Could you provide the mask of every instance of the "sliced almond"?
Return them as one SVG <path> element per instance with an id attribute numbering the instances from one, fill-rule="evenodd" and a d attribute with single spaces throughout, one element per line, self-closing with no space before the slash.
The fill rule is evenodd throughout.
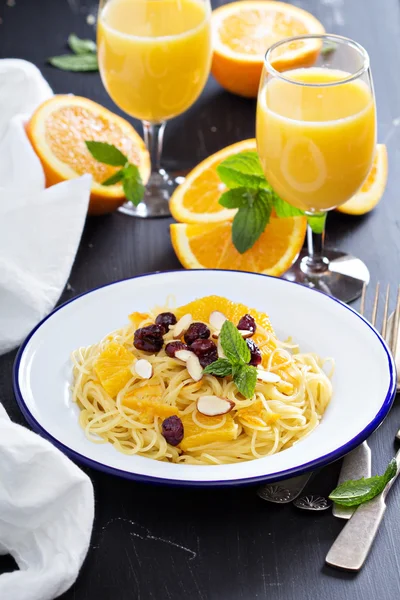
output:
<path id="1" fill-rule="evenodd" d="M 174 357 L 184 362 L 188 362 L 187 361 L 190 356 L 194 356 L 196 355 L 192 352 L 188 350 L 180 350 L 175 353 Z"/>
<path id="2" fill-rule="evenodd" d="M 250 330 L 246 330 L 240 329 L 238 330 L 244 339 L 245 339 L 249 338 L 253 336 L 255 332 L 254 332 Z"/>
<path id="3" fill-rule="evenodd" d="M 201 380 L 203 376 L 203 370 L 201 366 L 200 362 L 197 356 L 193 352 L 188 358 L 186 362 L 186 367 L 191 378 L 196 382 Z"/>
<path id="4" fill-rule="evenodd" d="M 212 334 L 211 338 L 212 337 L 214 339 L 218 339 L 220 334 L 220 330 L 215 330 Z"/>
<path id="5" fill-rule="evenodd" d="M 225 414 L 231 411 L 236 404 L 230 400 L 216 396 L 212 395 L 205 395 L 198 398 L 197 403 L 197 410 L 202 414 L 208 416 L 217 416 Z"/>
<path id="6" fill-rule="evenodd" d="M 173 330 L 173 334 L 174 338 L 180 338 L 187 330 L 192 322 L 192 315 L 190 314 L 184 314 L 175 325 Z"/>
<path id="7" fill-rule="evenodd" d="M 138 359 L 134 364 L 134 370 L 137 375 L 143 379 L 149 379 L 152 377 L 153 373 L 153 368 L 150 362 L 146 359 Z"/>
<path id="8" fill-rule="evenodd" d="M 222 312 L 218 311 L 214 311 L 210 313 L 209 322 L 213 329 L 215 329 L 219 332 L 227 318 Z"/>
<path id="9" fill-rule="evenodd" d="M 223 350 L 222 345 L 220 339 L 218 339 L 217 345 L 217 349 L 218 357 L 221 358 L 226 358 L 226 356 Z"/>
<path id="10" fill-rule="evenodd" d="M 260 368 L 257 368 L 257 379 L 267 383 L 276 383 L 280 381 L 281 377 L 278 375 Z"/>

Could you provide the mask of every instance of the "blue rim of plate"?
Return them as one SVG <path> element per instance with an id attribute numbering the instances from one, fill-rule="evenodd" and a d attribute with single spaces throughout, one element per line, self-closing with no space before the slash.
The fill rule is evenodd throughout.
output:
<path id="1" fill-rule="evenodd" d="M 360 432 L 348 442 L 335 450 L 316 459 L 299 466 L 269 474 L 238 479 L 206 481 L 169 479 L 134 473 L 108 466 L 85 456 L 67 446 L 49 433 L 31 414 L 25 402 L 19 385 L 18 376 L 21 359 L 27 345 L 32 337 L 41 326 L 56 313 L 69 304 L 88 294 L 100 289 L 135 279 L 171 273 L 182 273 L 196 271 L 204 273 L 204 269 L 192 269 L 188 271 L 177 269 L 173 270 L 149 272 L 102 285 L 76 296 L 57 307 L 43 319 L 37 325 L 29 334 L 19 349 L 13 365 L 13 387 L 18 406 L 32 429 L 48 440 L 65 454 L 71 458 L 87 467 L 120 477 L 138 482 L 167 485 L 179 487 L 215 487 L 240 486 L 281 481 L 290 477 L 300 475 L 325 466 L 341 458 L 363 442 L 378 428 L 389 412 L 395 398 L 397 381 L 395 364 L 387 345 L 377 330 L 361 315 L 345 303 L 320 291 L 308 288 L 311 292 L 320 293 L 330 300 L 339 304 L 351 312 L 371 329 L 382 346 L 387 356 L 390 382 L 388 390 L 380 409 L 374 419 Z M 277 279 L 272 276 L 245 271 L 220 269 L 207 269 L 207 271 L 232 273 L 249 274 L 253 276 Z M 296 282 L 281 279 L 279 280 L 290 285 L 303 285 Z"/>

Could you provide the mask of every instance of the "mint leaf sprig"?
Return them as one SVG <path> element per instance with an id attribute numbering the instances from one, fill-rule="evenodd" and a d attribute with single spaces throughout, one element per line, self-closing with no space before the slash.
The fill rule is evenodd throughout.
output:
<path id="1" fill-rule="evenodd" d="M 122 182 L 124 193 L 128 201 L 132 202 L 136 206 L 140 203 L 143 198 L 145 190 L 138 167 L 130 162 L 128 158 L 117 148 L 114 145 L 103 142 L 95 141 L 85 141 L 86 146 L 93 157 L 99 162 L 116 167 L 123 167 L 101 183 L 105 186 L 110 186 Z"/>
<path id="2" fill-rule="evenodd" d="M 394 457 L 390 462 L 384 474 L 368 478 L 362 478 L 358 480 L 350 480 L 343 483 L 330 493 L 329 498 L 338 504 L 345 506 L 357 506 L 372 499 L 383 491 L 387 484 L 397 473 L 397 464 Z"/>
<path id="3" fill-rule="evenodd" d="M 226 358 L 221 358 L 210 364 L 204 369 L 204 373 L 215 375 L 221 377 L 232 375 L 235 384 L 239 392 L 246 398 L 250 398 L 254 395 L 257 378 L 257 372 L 255 367 L 248 364 L 251 357 L 249 347 L 233 323 L 229 321 L 225 321 L 221 329 L 219 336 L 222 348 Z"/>
<path id="4" fill-rule="evenodd" d="M 232 224 L 232 241 L 238 252 L 242 254 L 251 248 L 260 237 L 268 223 L 273 208 L 278 218 L 304 216 L 305 212 L 284 201 L 273 189 L 265 178 L 257 152 L 253 151 L 246 151 L 228 157 L 216 168 L 221 181 L 230 189 L 221 195 L 219 202 L 223 207 L 231 209 L 238 209 Z M 315 233 L 322 233 L 325 222 L 325 216 L 309 217 L 309 225 Z"/>
<path id="5" fill-rule="evenodd" d="M 68 38 L 68 44 L 73 54 L 68 54 L 51 57 L 47 60 L 52 66 L 65 71 L 79 72 L 92 71 L 98 71 L 97 48 L 96 44 L 93 40 L 87 39 L 82 39 L 72 33 Z"/>

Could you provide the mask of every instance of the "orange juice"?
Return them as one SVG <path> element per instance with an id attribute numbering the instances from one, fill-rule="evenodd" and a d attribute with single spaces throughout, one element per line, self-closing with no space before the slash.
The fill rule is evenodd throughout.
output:
<path id="1" fill-rule="evenodd" d="M 300 83 L 295 85 L 277 77 L 269 79 L 260 92 L 257 111 L 257 145 L 260 158 L 266 177 L 277 193 L 290 204 L 307 211 L 325 211 L 346 202 L 360 187 L 369 173 L 374 155 L 376 140 L 375 107 L 373 98 L 366 83 L 358 79 L 337 85 L 303 86 L 299 84 L 329 84 L 349 78 L 349 74 L 343 71 L 315 68 L 299 69 L 284 73 L 285 77 Z"/>
<path id="2" fill-rule="evenodd" d="M 205 84 L 210 70 L 211 52 L 210 10 L 208 3 L 200 0 L 110 0 L 101 12 L 98 25 L 98 51 L 100 71 L 106 89 L 116 104 L 127 113 L 142 120 L 158 122 L 171 118 L 183 112 L 192 105 L 200 94 Z"/>

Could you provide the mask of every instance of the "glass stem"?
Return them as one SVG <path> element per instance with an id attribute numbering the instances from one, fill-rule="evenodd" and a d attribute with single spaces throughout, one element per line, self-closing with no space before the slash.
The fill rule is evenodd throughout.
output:
<path id="1" fill-rule="evenodd" d="M 163 139 L 166 122 L 154 123 L 153 122 L 143 121 L 144 140 L 150 155 L 151 165 L 151 176 L 154 174 L 159 174 L 161 169 L 161 158 L 163 143 Z"/>
<path id="2" fill-rule="evenodd" d="M 307 238 L 308 254 L 301 269 L 310 275 L 317 275 L 324 272 L 328 269 L 329 263 L 328 259 L 324 255 L 325 227 L 326 217 L 326 213 L 313 213 L 308 214 L 306 213 L 309 221 L 307 228 Z"/>

